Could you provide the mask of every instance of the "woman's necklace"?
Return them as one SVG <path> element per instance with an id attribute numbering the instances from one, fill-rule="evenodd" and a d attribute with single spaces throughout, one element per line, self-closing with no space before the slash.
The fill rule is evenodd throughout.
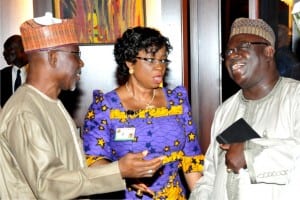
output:
<path id="1" fill-rule="evenodd" d="M 154 88 L 151 100 L 148 102 L 143 101 L 145 100 L 141 100 L 144 102 L 146 103 L 145 109 L 151 109 L 156 107 L 153 105 L 152 104 L 156 95 L 156 91 Z M 129 92 L 133 99 L 137 101 L 138 102 L 142 101 L 136 98 L 132 91 L 130 90 L 128 86 L 128 82 L 126 82 L 125 86 L 128 92 Z"/>

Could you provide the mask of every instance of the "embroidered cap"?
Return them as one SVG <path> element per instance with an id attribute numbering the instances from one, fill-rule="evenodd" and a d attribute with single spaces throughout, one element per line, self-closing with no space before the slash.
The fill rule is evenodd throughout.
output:
<path id="1" fill-rule="evenodd" d="M 274 47 L 275 43 L 275 35 L 273 30 L 266 22 L 261 19 L 238 18 L 237 18 L 233 23 L 231 27 L 231 32 L 229 38 L 229 40 L 232 36 L 240 34 L 250 34 L 259 36 L 265 39 L 266 40 Z"/>
<path id="2" fill-rule="evenodd" d="M 25 52 L 33 51 L 36 50 L 45 49 L 72 44 L 78 44 L 79 42 L 78 38 L 76 34 L 75 24 L 73 19 L 61 19 L 53 18 L 51 13 L 46 13 L 46 16 L 36 18 L 26 21 L 21 25 L 20 30 L 23 44 Z"/>

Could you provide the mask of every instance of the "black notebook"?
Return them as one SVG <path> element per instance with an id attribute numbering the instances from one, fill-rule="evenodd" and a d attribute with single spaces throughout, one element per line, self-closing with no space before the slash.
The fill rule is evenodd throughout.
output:
<path id="1" fill-rule="evenodd" d="M 250 139 L 256 138 L 260 138 L 260 137 L 252 127 L 242 118 L 241 118 L 235 122 L 226 129 L 216 137 L 216 140 L 221 144 L 226 144 L 237 143 L 246 141 Z"/>

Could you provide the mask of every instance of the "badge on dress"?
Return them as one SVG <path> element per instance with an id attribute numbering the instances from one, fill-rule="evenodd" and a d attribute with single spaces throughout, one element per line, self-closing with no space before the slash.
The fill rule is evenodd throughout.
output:
<path id="1" fill-rule="evenodd" d="M 126 127 L 122 128 L 117 128 L 116 131 L 115 137 L 115 141 L 123 141 L 134 140 L 135 134 L 135 128 L 133 127 Z"/>

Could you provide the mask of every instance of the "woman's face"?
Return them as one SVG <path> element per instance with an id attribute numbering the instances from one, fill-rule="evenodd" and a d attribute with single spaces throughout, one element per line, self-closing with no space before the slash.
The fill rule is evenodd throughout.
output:
<path id="1" fill-rule="evenodd" d="M 134 70 L 134 72 L 131 77 L 132 78 L 136 79 L 136 80 L 139 84 L 140 85 L 145 88 L 155 88 L 159 87 L 159 84 L 164 81 L 163 80 L 166 70 L 167 66 L 170 62 L 167 58 L 168 55 L 165 47 L 163 47 L 154 54 L 152 53 L 148 53 L 144 50 L 141 50 L 138 54 L 136 58 L 136 62 L 134 63 L 127 63 L 129 68 Z"/>

